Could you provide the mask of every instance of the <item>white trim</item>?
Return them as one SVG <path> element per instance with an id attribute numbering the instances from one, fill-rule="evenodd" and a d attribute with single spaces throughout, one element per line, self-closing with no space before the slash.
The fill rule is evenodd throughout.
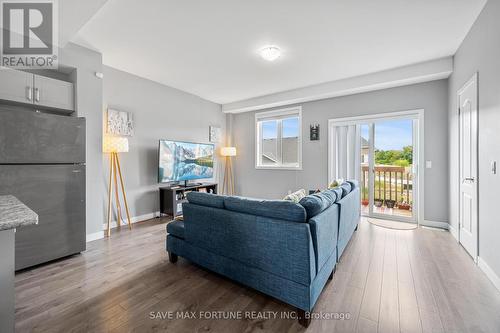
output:
<path id="1" fill-rule="evenodd" d="M 447 57 L 429 61 L 359 76 L 324 83 L 267 95 L 221 105 L 223 113 L 240 113 L 278 107 L 317 100 L 343 96 L 385 89 L 420 83 L 449 78 L 453 71 L 453 57 Z"/>
<path id="2" fill-rule="evenodd" d="M 500 291 L 500 278 L 488 264 L 480 257 L 478 257 L 478 266 L 485 274 L 496 288 Z"/>
<path id="3" fill-rule="evenodd" d="M 424 210 L 425 158 L 425 113 L 424 109 L 411 110 L 388 112 L 383 113 L 331 119 L 328 120 L 328 183 L 333 179 L 331 161 L 334 154 L 334 141 L 332 128 L 335 126 L 341 126 L 368 123 L 377 122 L 386 120 L 407 118 L 418 120 L 418 152 L 416 153 L 418 162 L 416 171 L 418 180 L 416 189 L 414 189 L 415 193 L 414 205 L 416 213 L 415 220 L 411 221 L 405 218 L 405 222 L 416 222 L 423 225 L 425 208 Z M 383 215 L 378 218 L 389 218 L 389 216 Z M 373 136 L 370 138 L 373 143 Z"/>
<path id="4" fill-rule="evenodd" d="M 152 219 L 158 217 L 160 213 L 158 210 L 157 212 L 145 214 L 139 216 L 131 217 L 131 222 L 132 224 Z M 104 238 L 105 232 L 106 229 L 107 231 L 107 223 L 105 223 L 101 226 L 103 230 L 95 233 L 88 234 L 86 237 L 86 242 L 90 242 L 96 240 Z M 114 221 L 111 221 L 111 228 L 113 229 L 117 227 L 117 223 L 115 219 Z M 126 224 L 122 224 L 122 227 L 126 226 Z"/>
<path id="5" fill-rule="evenodd" d="M 448 227 L 449 231 L 453 237 L 454 237 L 457 242 L 459 242 L 459 238 L 457 229 L 450 223 Z"/>
<path id="6" fill-rule="evenodd" d="M 257 113 L 255 115 L 255 130 L 254 135 L 255 151 L 254 155 L 255 163 L 255 169 L 262 170 L 283 170 L 298 171 L 302 170 L 302 144 L 303 140 L 302 121 L 302 106 L 296 106 L 294 107 L 281 109 Z M 299 133 L 297 145 L 298 145 L 298 166 L 296 167 L 288 165 L 268 166 L 263 165 L 259 165 L 260 139 L 261 136 L 259 122 L 268 119 L 285 118 L 288 116 L 294 116 L 298 114 L 299 124 L 299 128 L 298 126 Z"/>
<path id="7" fill-rule="evenodd" d="M 426 220 L 424 219 L 420 224 L 424 226 L 443 229 L 445 230 L 449 230 L 450 225 L 446 222 L 436 221 Z"/>
<path id="8" fill-rule="evenodd" d="M 425 109 L 414 109 L 416 110 L 399 111 L 380 113 L 376 114 L 372 114 L 357 116 L 338 118 L 329 119 L 328 122 L 329 127 L 333 122 L 337 126 L 341 126 L 352 125 L 362 123 L 365 119 L 366 123 L 372 122 L 375 120 L 379 121 L 382 120 L 400 119 L 404 117 L 409 119 L 413 119 L 415 115 L 423 114 Z"/>
<path id="9" fill-rule="evenodd" d="M 87 243 L 92 241 L 104 238 L 104 231 L 100 231 L 95 233 L 89 234 L 86 235 L 86 241 Z"/>
<path id="10" fill-rule="evenodd" d="M 139 216 L 131 217 L 130 219 L 132 224 L 152 219 L 158 216 L 159 216 L 159 212 L 155 212 L 151 213 L 145 214 Z M 112 220 L 114 221 L 111 221 L 111 227 L 112 229 L 117 227 L 117 223 L 116 220 Z M 103 223 L 103 230 L 107 230 L 107 223 Z M 121 226 L 126 226 L 125 221 L 124 219 Z"/>
<path id="11" fill-rule="evenodd" d="M 303 170 L 301 165 L 297 167 L 281 166 L 274 166 L 276 167 L 270 166 L 255 166 L 255 169 L 262 170 L 271 170 L 290 171 L 299 171 Z"/>
<path id="12" fill-rule="evenodd" d="M 300 115 L 302 111 L 302 107 L 300 106 L 295 106 L 297 107 L 283 108 L 281 109 L 262 112 L 256 113 L 255 116 L 256 120 L 262 120 L 268 118 L 274 118 L 282 116 L 286 116 L 293 115 L 298 113 Z"/>

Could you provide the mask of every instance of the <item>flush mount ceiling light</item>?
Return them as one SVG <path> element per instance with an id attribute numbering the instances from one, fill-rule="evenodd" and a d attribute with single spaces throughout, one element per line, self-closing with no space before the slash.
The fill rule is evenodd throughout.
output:
<path id="1" fill-rule="evenodd" d="M 271 46 L 266 46 L 261 49 L 260 52 L 262 58 L 268 61 L 273 61 L 277 59 L 281 56 L 281 50 L 278 48 L 280 47 L 269 45 Z"/>

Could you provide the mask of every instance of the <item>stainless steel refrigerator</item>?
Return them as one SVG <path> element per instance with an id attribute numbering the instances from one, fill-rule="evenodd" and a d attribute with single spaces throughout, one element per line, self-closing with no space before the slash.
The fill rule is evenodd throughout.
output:
<path id="1" fill-rule="evenodd" d="M 39 215 L 39 225 L 23 227 L 17 230 L 15 244 L 16 270 L 25 268 L 84 251 L 86 246 L 85 205 L 85 118 L 37 112 L 20 107 L 0 106 L 0 195 L 11 194 L 15 196 Z"/>

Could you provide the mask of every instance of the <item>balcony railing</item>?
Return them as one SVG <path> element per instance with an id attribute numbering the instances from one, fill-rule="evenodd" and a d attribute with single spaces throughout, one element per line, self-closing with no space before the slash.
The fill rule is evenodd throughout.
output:
<path id="1" fill-rule="evenodd" d="M 412 188 L 413 182 L 411 170 L 411 167 L 405 167 L 386 165 L 376 165 L 374 169 L 374 188 L 370 191 L 373 191 L 374 195 L 375 204 L 389 206 L 393 205 L 397 206 L 403 203 L 411 204 L 413 200 L 413 193 Z M 362 199 L 366 203 L 369 197 L 369 169 L 368 165 L 362 165 L 361 180 Z"/>

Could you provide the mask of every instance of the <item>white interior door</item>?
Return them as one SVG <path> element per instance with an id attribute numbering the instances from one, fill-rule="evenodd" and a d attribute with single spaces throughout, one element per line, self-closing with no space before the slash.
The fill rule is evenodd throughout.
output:
<path id="1" fill-rule="evenodd" d="M 459 166 L 460 170 L 459 201 L 459 241 L 463 246 L 475 260 L 477 256 L 478 222 L 478 188 L 477 169 L 478 119 L 477 75 L 474 76 L 458 93 L 459 117 Z"/>

